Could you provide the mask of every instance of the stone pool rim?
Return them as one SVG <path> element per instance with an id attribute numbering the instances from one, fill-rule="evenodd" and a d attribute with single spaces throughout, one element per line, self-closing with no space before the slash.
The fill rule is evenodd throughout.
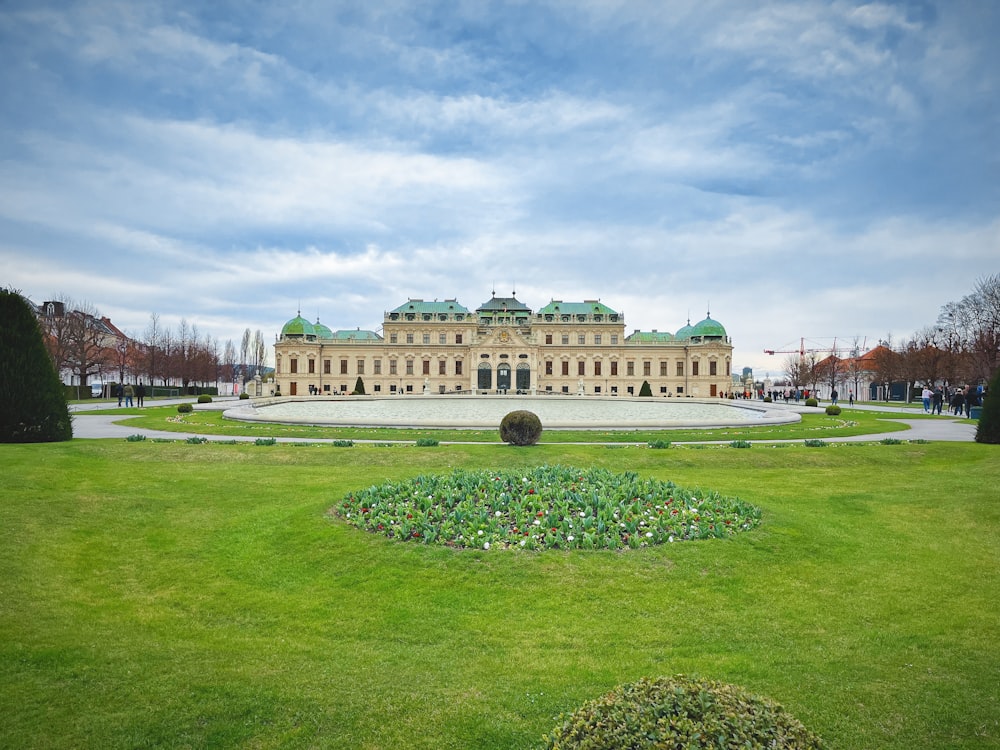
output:
<path id="1" fill-rule="evenodd" d="M 712 398 L 652 399 L 645 397 L 555 395 L 481 395 L 431 394 L 427 395 L 383 396 L 366 395 L 310 396 L 285 396 L 260 398 L 242 401 L 239 406 L 225 409 L 222 417 L 236 421 L 328 427 L 415 429 L 463 429 L 468 430 L 499 429 L 499 420 L 394 418 L 362 417 L 273 417 L 260 411 L 274 405 L 295 402 L 316 404 L 364 401 L 401 403 L 436 402 L 452 399 L 501 400 L 510 405 L 508 411 L 531 408 L 530 404 L 550 400 L 585 404 L 597 401 L 608 402 L 708 404 L 756 412 L 759 416 L 752 419 L 737 419 L 673 420 L 655 419 L 559 421 L 543 419 L 543 429 L 568 431 L 611 430 L 617 431 L 707 429 L 730 427 L 751 427 L 797 423 L 802 420 L 799 411 L 757 401 L 747 401 Z"/>

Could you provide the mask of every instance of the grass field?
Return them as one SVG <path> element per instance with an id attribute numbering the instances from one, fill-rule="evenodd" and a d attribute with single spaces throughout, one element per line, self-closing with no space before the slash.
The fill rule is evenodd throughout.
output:
<path id="1" fill-rule="evenodd" d="M 55 445 L 0 445 L 0 748 L 198 747 L 533 748 L 561 714 L 621 683 L 645 676 L 686 673 L 738 684 L 778 701 L 835 748 L 997 748 L 1000 744 L 1000 467 L 996 446 L 972 444 L 832 445 L 825 448 L 627 447 L 544 445 L 521 449 L 495 445 L 416 447 L 262 446 L 78 440 Z M 462 468 L 530 466 L 543 463 L 618 468 L 738 496 L 764 508 L 762 527 L 733 539 L 683 543 L 629 552 L 461 551 L 388 541 L 332 521 L 326 510 L 351 490 L 386 480 Z"/>

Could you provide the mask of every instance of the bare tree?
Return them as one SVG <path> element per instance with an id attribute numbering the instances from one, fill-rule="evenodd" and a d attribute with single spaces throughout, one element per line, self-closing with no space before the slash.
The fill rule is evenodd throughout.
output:
<path id="1" fill-rule="evenodd" d="M 237 364 L 237 355 L 235 347 L 231 339 L 227 339 L 223 351 L 221 363 L 221 376 L 227 383 L 234 384 L 237 382 L 238 371 Z"/>
<path id="2" fill-rule="evenodd" d="M 159 322 L 159 316 L 155 313 L 151 313 L 149 323 L 144 334 L 144 348 L 143 368 L 151 383 L 153 383 L 157 377 L 161 375 L 162 333 Z"/>
<path id="3" fill-rule="evenodd" d="M 949 334 L 957 343 L 962 355 L 958 364 L 957 376 L 972 382 L 988 380 L 1000 363 L 1000 273 L 978 279 L 972 293 L 956 303 L 949 303 L 943 307 L 938 319 L 938 327 Z"/>
<path id="4" fill-rule="evenodd" d="M 67 344 L 64 365 L 78 378 L 81 386 L 86 386 L 91 377 L 100 373 L 110 362 L 113 342 L 110 338 L 107 330 L 102 323 L 97 309 L 91 303 L 78 303 L 73 311 L 66 311 L 66 317 L 70 319 L 66 330 Z"/>
<path id="5" fill-rule="evenodd" d="M 242 337 L 240 353 L 240 361 L 242 380 L 242 384 L 245 390 L 246 382 L 250 379 L 249 368 L 249 361 L 251 341 L 251 332 L 249 328 L 246 328 Z"/>
<path id="6" fill-rule="evenodd" d="M 251 360 L 255 376 L 260 376 L 266 363 L 267 349 L 264 337 L 262 331 L 259 329 L 255 331 L 251 344 Z"/>

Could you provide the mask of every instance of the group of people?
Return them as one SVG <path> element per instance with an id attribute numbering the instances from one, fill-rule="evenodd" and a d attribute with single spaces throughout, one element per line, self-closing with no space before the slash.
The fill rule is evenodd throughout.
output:
<path id="1" fill-rule="evenodd" d="M 984 392 L 982 386 L 975 386 L 970 385 L 951 391 L 949 387 L 936 386 L 933 390 L 926 386 L 922 389 L 921 396 L 923 406 L 925 413 L 941 414 L 945 402 L 947 402 L 951 413 L 957 416 L 971 417 L 971 408 L 981 405 Z"/>
<path id="2" fill-rule="evenodd" d="M 146 389 L 141 380 L 135 388 L 130 384 L 118 384 L 115 391 L 118 401 L 118 407 L 123 406 L 123 399 L 126 407 L 129 408 L 133 406 L 133 397 L 135 400 L 135 405 L 141 408 L 144 404 L 144 398 L 146 394 Z"/>

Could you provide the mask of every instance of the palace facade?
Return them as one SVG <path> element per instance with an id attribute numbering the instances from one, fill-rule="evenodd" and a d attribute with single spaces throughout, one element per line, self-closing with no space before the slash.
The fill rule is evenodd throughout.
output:
<path id="1" fill-rule="evenodd" d="M 689 322 L 675 333 L 637 330 L 626 336 L 624 316 L 596 299 L 579 302 L 551 301 L 535 313 L 514 297 L 493 296 L 472 312 L 454 299 L 428 301 L 412 299 L 385 314 L 381 333 L 360 329 L 334 331 L 319 322 L 311 323 L 299 315 L 285 323 L 275 344 L 275 391 L 286 396 L 347 394 L 354 391 L 359 377 L 368 395 L 517 392 L 537 394 L 612 395 L 638 396 L 645 381 L 655 397 L 719 397 L 732 389 L 731 364 L 733 346 L 722 325 L 709 316 L 692 327 Z"/>

